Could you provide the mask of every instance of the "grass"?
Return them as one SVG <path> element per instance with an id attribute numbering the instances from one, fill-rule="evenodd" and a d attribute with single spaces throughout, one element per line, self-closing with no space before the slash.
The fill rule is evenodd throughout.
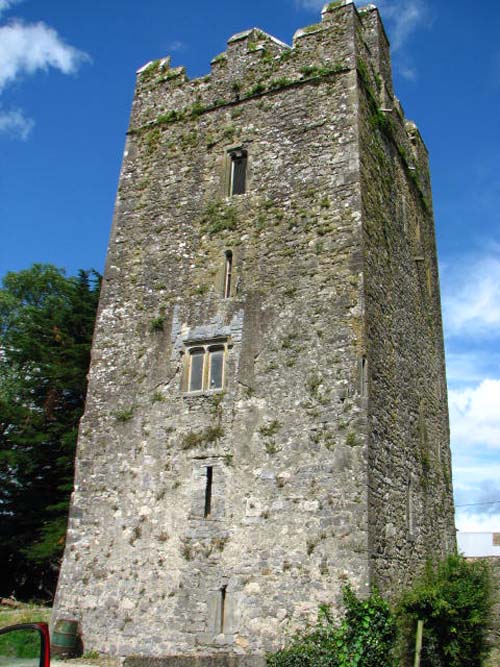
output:
<path id="1" fill-rule="evenodd" d="M 39 656 L 40 646 L 40 639 L 38 634 L 33 631 L 25 631 L 0 637 L 0 656 L 12 656 L 22 658 L 33 658 Z M 0 627 L 24 623 L 45 622 L 49 623 L 51 614 L 51 608 L 34 605 L 23 605 L 18 608 L 0 607 Z"/>
<path id="2" fill-rule="evenodd" d="M 22 630 L 18 630 L 8 634 L 0 636 L 0 657 L 29 658 L 36 658 L 40 655 L 41 639 L 40 634 L 37 630 L 31 629 L 26 629 Z"/>
<path id="3" fill-rule="evenodd" d="M 18 608 L 0 607 L 0 628 L 9 625 L 24 623 L 45 622 L 50 622 L 51 612 L 51 608 L 30 604 L 24 604 Z"/>

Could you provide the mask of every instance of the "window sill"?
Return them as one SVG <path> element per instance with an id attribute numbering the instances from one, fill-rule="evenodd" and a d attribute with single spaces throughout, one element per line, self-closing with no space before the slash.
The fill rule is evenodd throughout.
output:
<path id="1" fill-rule="evenodd" d="M 224 392 L 224 388 L 220 388 L 207 390 L 193 391 L 187 391 L 183 392 L 182 397 L 185 398 L 194 397 L 211 396 L 216 394 L 220 394 Z"/>

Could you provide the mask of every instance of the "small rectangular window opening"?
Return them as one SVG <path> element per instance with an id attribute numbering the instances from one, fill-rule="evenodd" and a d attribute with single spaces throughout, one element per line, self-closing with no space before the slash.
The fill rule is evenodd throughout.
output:
<path id="1" fill-rule="evenodd" d="M 220 620 L 220 632 L 222 633 L 224 632 L 225 618 L 226 592 L 227 590 L 227 585 L 223 585 L 220 590 L 221 590 L 221 597 Z"/>
<path id="2" fill-rule="evenodd" d="M 224 283 L 224 298 L 229 298 L 231 295 L 231 286 L 232 268 L 233 256 L 232 251 L 229 250 L 225 252 L 225 260 Z"/>
<path id="3" fill-rule="evenodd" d="M 210 516 L 211 512 L 212 489 L 213 479 L 213 466 L 207 466 L 206 471 L 205 501 L 204 514 L 205 518 Z"/>
<path id="4" fill-rule="evenodd" d="M 247 151 L 240 149 L 229 152 L 229 156 L 231 161 L 230 170 L 230 184 L 229 191 L 230 195 L 235 195 L 244 194 L 246 190 Z"/>
<path id="5" fill-rule="evenodd" d="M 188 348 L 188 354 L 187 367 L 188 371 L 187 392 L 198 392 L 222 389 L 224 384 L 224 374 L 225 346 L 218 344 L 216 345 L 206 345 L 202 347 Z"/>

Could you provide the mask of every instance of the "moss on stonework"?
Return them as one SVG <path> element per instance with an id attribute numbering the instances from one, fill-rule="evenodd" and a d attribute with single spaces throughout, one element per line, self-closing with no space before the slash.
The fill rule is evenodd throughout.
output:
<path id="1" fill-rule="evenodd" d="M 156 150 L 158 146 L 160 141 L 161 135 L 159 128 L 154 128 L 148 132 L 145 136 L 145 141 L 148 152 L 152 153 Z"/>
<path id="2" fill-rule="evenodd" d="M 320 30 L 323 26 L 324 25 L 320 22 L 321 23 L 312 24 L 303 28 L 302 31 L 306 34 Z"/>
<path id="3" fill-rule="evenodd" d="M 257 96 L 317 79 L 349 70 L 343 63 L 338 63 L 332 66 L 326 67 L 315 66 L 301 69 L 302 76 L 294 80 L 287 77 L 280 77 L 266 82 L 259 80 L 240 96 L 242 100 Z M 159 116 L 145 125 L 129 129 L 128 134 L 134 135 L 158 125 L 167 125 L 178 122 L 194 119 L 207 112 L 212 111 L 223 106 L 233 105 L 239 101 L 218 98 L 210 104 L 203 104 L 199 99 L 189 107 L 182 109 L 173 109 Z M 268 77 L 274 68 L 271 68 L 271 72 L 267 72 L 266 77 Z M 240 83 L 237 81 L 239 95 Z"/>
<path id="4" fill-rule="evenodd" d="M 288 86 L 294 83 L 294 80 L 290 79 L 286 77 L 280 77 L 269 82 L 268 87 L 269 90 L 277 90 Z"/>
<path id="5" fill-rule="evenodd" d="M 252 86 L 247 92 L 246 96 L 244 97 L 248 97 L 256 95 L 261 94 L 266 90 L 266 86 L 261 82 L 258 82 Z"/>
<path id="6" fill-rule="evenodd" d="M 182 449 L 190 449 L 215 442 L 223 437 L 224 431 L 220 425 L 207 426 L 203 431 L 191 431 L 185 434 L 184 435 L 181 440 L 181 445 Z"/>
<path id="7" fill-rule="evenodd" d="M 163 330 L 165 319 L 163 316 L 161 316 L 154 318 L 150 323 L 150 330 L 153 334 L 155 332 L 159 332 L 163 331 Z"/>
<path id="8" fill-rule="evenodd" d="M 238 219 L 235 208 L 222 202 L 210 202 L 207 206 L 202 217 L 202 231 L 211 235 L 226 231 L 234 230 L 237 226 Z"/>
<path id="9" fill-rule="evenodd" d="M 227 62 L 227 55 L 224 51 L 213 58 L 212 63 L 217 64 L 226 64 Z"/>
<path id="10" fill-rule="evenodd" d="M 172 110 L 164 114 L 159 115 L 156 120 L 156 124 L 170 124 L 178 121 L 184 119 L 184 115 L 183 112 L 176 110 Z"/>
<path id="11" fill-rule="evenodd" d="M 119 410 L 114 413 L 114 418 L 115 416 L 116 420 L 122 423 L 125 423 L 129 421 L 133 418 L 134 414 L 134 407 L 130 407 L 125 409 Z"/>
<path id="12" fill-rule="evenodd" d="M 267 425 L 264 425 L 259 428 L 259 433 L 264 437 L 271 437 L 277 433 L 282 427 L 281 423 L 277 420 L 274 420 Z"/>
<path id="13" fill-rule="evenodd" d="M 168 81 L 181 77 L 184 73 L 184 75 L 183 79 L 185 77 L 185 73 L 182 68 L 177 70 L 170 70 L 163 76 L 157 79 L 158 84 L 159 83 Z"/>
<path id="14" fill-rule="evenodd" d="M 335 9 L 340 7 L 340 6 L 344 5 L 344 1 L 342 0 L 337 0 L 337 1 L 329 3 L 326 8 L 326 11 L 331 11 Z"/>
<path id="15" fill-rule="evenodd" d="M 140 73 L 142 82 L 148 82 L 152 80 L 157 76 L 160 66 L 161 60 L 156 60 L 152 62 Z"/>

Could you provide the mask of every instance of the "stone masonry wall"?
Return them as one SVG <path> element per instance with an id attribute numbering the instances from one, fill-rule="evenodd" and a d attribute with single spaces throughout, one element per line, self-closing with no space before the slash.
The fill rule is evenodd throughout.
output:
<path id="1" fill-rule="evenodd" d="M 495 556 L 482 559 L 487 561 L 490 569 L 492 586 L 493 605 L 488 636 L 488 640 L 491 650 L 487 660 L 485 662 L 485 667 L 497 667 L 500 663 L 500 558 Z"/>
<path id="2" fill-rule="evenodd" d="M 258 653 L 277 645 L 284 630 L 326 602 L 335 603 L 347 579 L 364 590 L 368 583 L 368 553 L 366 440 L 359 427 L 357 330 L 353 326 L 353 312 L 361 318 L 360 287 L 356 263 L 361 255 L 352 7 L 342 8 L 296 38 L 293 51 L 255 29 L 230 40 L 227 53 L 215 60 L 211 76 L 188 83 L 181 70 L 170 70 L 166 61 L 149 66 L 139 74 L 121 179 L 93 353 L 88 402 L 80 433 L 76 482 L 66 554 L 58 594 L 56 614 L 80 618 L 85 647 L 121 654 L 206 654 L 215 652 Z M 189 395 L 182 391 L 185 348 L 190 342 L 223 338 L 228 342 L 224 392 Z M 242 144 L 249 153 L 247 194 L 230 198 L 224 196 L 225 147 Z M 233 250 L 235 291 L 229 300 L 222 296 L 221 273 L 226 249 Z M 202 516 L 207 465 L 213 468 L 213 510 L 209 519 Z M 221 627 L 221 594 L 225 589 L 224 623 Z"/>
<path id="3" fill-rule="evenodd" d="M 93 348 L 86 409 L 80 428 L 75 483 L 66 548 L 53 617 L 79 619 L 85 648 L 118 655 L 173 656 L 198 657 L 208 665 L 218 654 L 230 661 L 260 655 L 279 646 L 292 628 L 315 616 L 319 603 L 337 604 L 346 581 L 366 593 L 372 577 L 388 589 L 433 546 L 429 526 L 437 514 L 429 493 L 434 486 L 449 502 L 443 472 L 430 474 L 428 487 L 418 485 L 434 464 L 438 442 L 443 471 L 449 469 L 437 275 L 430 214 L 424 215 L 418 186 L 408 178 L 402 155 L 372 121 L 372 83 L 385 76 L 383 95 L 391 99 L 390 64 L 372 8 L 359 15 L 352 3 L 339 2 L 325 7 L 321 22 L 296 32 L 292 49 L 255 28 L 230 38 L 227 51 L 214 58 L 210 75 L 189 82 L 182 68 L 171 69 L 167 58 L 140 69 L 124 157 Z M 190 349 L 213 343 L 225 346 L 224 390 L 186 391 Z M 228 197 L 228 150 L 242 147 L 248 154 L 246 193 Z M 415 238 L 417 218 L 430 272 L 404 266 L 410 254 L 402 215 Z M 408 540 L 405 495 L 409 469 L 414 475 L 414 536 Z M 418 136 L 395 111 L 400 144 L 409 152 Z M 226 252 L 233 257 L 230 295 L 223 295 Z M 206 517 L 207 469 L 212 470 L 211 509 Z M 433 296 L 421 305 L 428 273 Z M 451 532 L 449 514 L 439 518 L 439 529 Z M 440 403 L 431 393 L 440 380 Z M 425 174 L 419 188 L 429 197 Z"/>
<path id="4" fill-rule="evenodd" d="M 381 64 L 371 58 L 365 40 L 357 39 L 360 98 L 361 187 L 363 207 L 364 271 L 365 281 L 367 384 L 369 432 L 370 546 L 373 579 L 383 589 L 397 594 L 412 579 L 427 557 L 438 557 L 456 549 L 455 538 L 444 355 L 437 264 L 427 152 L 414 124 L 405 120 L 399 101 L 387 95 L 393 84 L 386 84 L 388 56 L 381 58 Z M 369 7 L 360 14 L 362 23 L 378 34 L 378 53 L 388 52 L 388 44 L 376 9 Z"/>

